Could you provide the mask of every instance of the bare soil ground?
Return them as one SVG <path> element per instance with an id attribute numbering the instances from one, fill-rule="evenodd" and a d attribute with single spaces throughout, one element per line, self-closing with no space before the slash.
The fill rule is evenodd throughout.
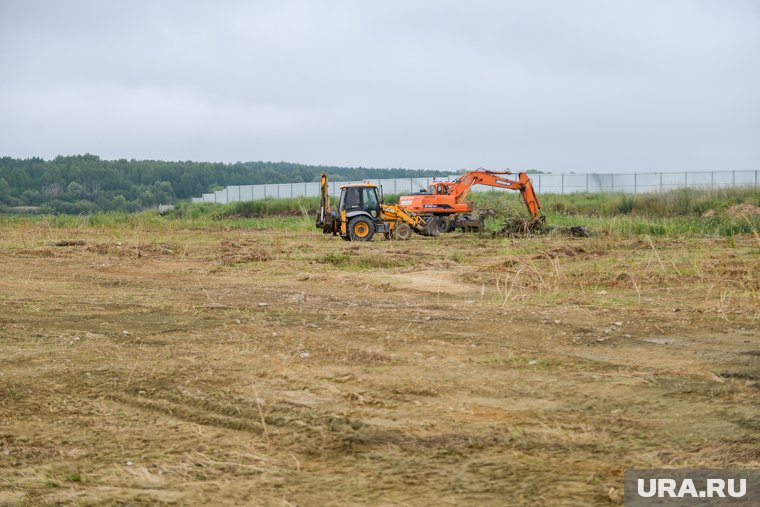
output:
<path id="1" fill-rule="evenodd" d="M 497 239 L 458 234 L 400 242 L 349 243 L 314 232 L 219 230 L 48 229 L 42 225 L 33 230 L 0 229 L 0 505 L 600 505 L 621 503 L 623 472 L 628 467 L 760 467 L 760 252 L 756 238 L 628 240 L 558 237 Z"/>

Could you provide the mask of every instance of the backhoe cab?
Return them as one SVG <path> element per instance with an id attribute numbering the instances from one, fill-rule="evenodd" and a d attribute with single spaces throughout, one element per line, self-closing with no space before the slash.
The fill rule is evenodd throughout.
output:
<path id="1" fill-rule="evenodd" d="M 376 186 L 369 184 L 347 185 L 341 188 L 339 207 L 340 236 L 351 241 L 369 241 L 375 233 L 390 233 L 389 226 L 381 220 L 380 197 Z"/>
<path id="2" fill-rule="evenodd" d="M 370 183 L 352 184 L 342 186 L 337 210 L 330 210 L 327 173 L 321 175 L 320 208 L 316 221 L 316 227 L 322 229 L 323 233 L 337 235 L 347 241 L 369 241 L 377 233 L 382 233 L 387 238 L 406 240 L 410 238 L 413 232 L 424 235 L 438 235 L 438 226 L 435 220 L 427 220 L 396 205 L 387 205 L 382 203 L 382 194 L 375 185 Z"/>

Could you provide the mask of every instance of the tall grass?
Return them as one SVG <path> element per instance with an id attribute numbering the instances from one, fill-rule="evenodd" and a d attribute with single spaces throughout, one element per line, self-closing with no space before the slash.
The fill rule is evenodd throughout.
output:
<path id="1" fill-rule="evenodd" d="M 269 198 L 253 201 L 244 201 L 225 204 L 203 203 L 180 203 L 168 216 L 179 218 L 188 218 L 197 219 L 203 217 L 209 217 L 214 219 L 227 218 L 249 218 L 273 216 L 292 216 L 315 215 L 319 209 L 320 201 L 319 197 L 298 197 L 294 198 Z M 384 195 L 384 202 L 391 204 L 398 203 L 400 195 L 396 194 Z M 338 197 L 333 195 L 330 199 L 330 204 L 333 209 L 338 207 Z"/>
<path id="2" fill-rule="evenodd" d="M 699 236 L 730 236 L 741 233 L 759 234 L 760 230 L 760 216 L 725 213 L 732 206 L 738 204 L 760 205 L 760 188 L 736 188 L 717 190 L 682 189 L 664 193 L 640 194 L 545 194 L 539 196 L 550 226 L 582 225 L 604 234 L 626 237 L 644 234 L 658 236 L 682 235 Z M 112 212 L 76 215 L 0 215 L 0 225 L 20 225 L 44 222 L 46 227 L 57 228 L 95 227 L 100 228 L 114 227 L 150 230 L 224 228 L 312 230 L 319 200 L 316 196 L 286 199 L 269 198 L 257 201 L 237 202 L 224 205 L 208 203 L 180 203 L 174 210 L 163 216 L 153 212 L 130 213 Z M 499 228 L 499 220 L 509 216 L 528 216 L 524 206 L 517 192 L 481 192 L 469 194 L 475 208 L 492 210 L 495 218 L 488 221 L 489 228 Z M 399 195 L 385 195 L 385 201 L 390 203 L 398 202 Z M 331 199 L 331 205 L 336 208 L 338 203 Z"/>
<path id="3" fill-rule="evenodd" d="M 595 217 L 606 217 L 626 215 L 653 217 L 700 216 L 712 210 L 719 214 L 734 205 L 746 203 L 760 206 L 760 187 L 706 190 L 698 189 L 680 189 L 662 193 L 630 194 L 616 193 L 543 194 L 538 197 L 545 213 L 553 215 L 583 215 Z M 497 209 L 507 207 L 523 211 L 524 207 L 518 193 L 492 191 L 488 192 L 471 193 L 470 198 L 475 206 L 481 208 Z"/>
<path id="4" fill-rule="evenodd" d="M 760 216 L 750 217 L 716 216 L 705 218 L 684 216 L 670 217 L 650 217 L 626 215 L 622 215 L 603 217 L 596 217 L 585 215 L 551 215 L 547 222 L 550 228 L 555 226 L 559 227 L 580 226 L 589 228 L 596 234 L 607 234 L 611 236 L 628 238 L 641 235 L 660 236 L 732 236 L 738 234 L 753 234 L 760 231 Z M 498 219 L 487 222 L 489 228 L 498 229 L 500 225 Z"/>
<path id="5" fill-rule="evenodd" d="M 730 236 L 742 233 L 757 233 L 760 229 L 760 216 L 728 212 L 732 206 L 739 204 L 760 205 L 760 188 L 733 188 L 716 190 L 681 189 L 663 193 L 634 194 L 612 193 L 543 194 L 539 196 L 549 226 L 562 226 L 579 225 L 588 227 L 598 232 L 625 237 L 638 235 L 669 236 L 679 235 L 702 236 Z M 492 229 L 499 229 L 505 220 L 528 215 L 518 193 L 496 192 L 482 192 L 470 195 L 475 208 L 491 210 L 492 218 L 486 224 Z"/>
<path id="6" fill-rule="evenodd" d="M 288 198 L 284 199 L 268 198 L 262 200 L 233 202 L 228 204 L 200 203 L 180 203 L 175 209 L 168 213 L 168 217 L 197 219 L 205 217 L 214 219 L 229 218 L 250 218 L 254 217 L 314 214 L 319 206 L 319 197 L 302 197 L 300 198 Z"/>

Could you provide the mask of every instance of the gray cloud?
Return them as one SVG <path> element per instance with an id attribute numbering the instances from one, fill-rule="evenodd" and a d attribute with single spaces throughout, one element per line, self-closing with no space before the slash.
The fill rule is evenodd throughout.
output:
<path id="1" fill-rule="evenodd" d="M 760 10 L 753 0 L 523 1 L 428 1 L 110 2 L 0 1 L 0 155 L 43 156 L 89 152 L 108 158 L 137 158 L 213 160 L 282 160 L 326 164 L 453 169 L 473 167 L 582 171 L 760 169 Z"/>

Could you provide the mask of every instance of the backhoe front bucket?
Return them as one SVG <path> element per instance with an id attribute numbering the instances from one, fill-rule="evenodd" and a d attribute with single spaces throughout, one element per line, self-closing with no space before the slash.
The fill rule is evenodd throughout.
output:
<path id="1" fill-rule="evenodd" d="M 425 220 L 425 225 L 417 228 L 414 230 L 419 234 L 425 236 L 437 236 L 440 234 L 439 229 L 439 221 L 442 220 L 438 217 L 430 217 Z"/>

